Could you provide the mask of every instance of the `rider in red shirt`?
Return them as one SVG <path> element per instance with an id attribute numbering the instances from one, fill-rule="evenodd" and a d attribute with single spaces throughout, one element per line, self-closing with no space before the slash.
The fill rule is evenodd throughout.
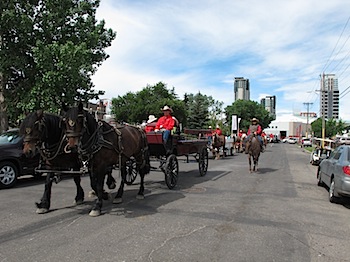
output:
<path id="1" fill-rule="evenodd" d="M 172 116 L 171 117 L 172 109 L 168 106 L 166 104 L 162 110 L 164 114 L 164 116 L 160 117 L 157 122 L 155 129 L 155 132 L 158 132 L 160 129 L 163 133 L 163 140 L 165 144 L 166 144 L 169 138 L 171 131 L 174 128 L 175 122 Z"/>
<path id="2" fill-rule="evenodd" d="M 255 118 L 251 119 L 251 124 L 247 133 L 248 137 L 247 140 L 251 140 L 250 139 L 254 133 L 260 142 L 261 146 L 261 152 L 263 152 L 263 141 L 261 137 L 263 131 L 261 126 L 258 124 L 259 120 Z M 248 147 L 246 147 L 246 153 L 248 153 Z"/>
<path id="3" fill-rule="evenodd" d="M 216 127 L 216 131 L 215 129 L 212 134 L 214 135 L 215 133 L 220 136 L 222 135 L 222 131 L 219 126 L 218 124 Z"/>

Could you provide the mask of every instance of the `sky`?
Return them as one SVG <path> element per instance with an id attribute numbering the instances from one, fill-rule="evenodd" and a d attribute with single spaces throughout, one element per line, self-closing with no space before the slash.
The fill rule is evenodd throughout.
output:
<path id="1" fill-rule="evenodd" d="M 102 0 L 97 12 L 97 20 L 105 20 L 107 28 L 113 29 L 117 35 L 111 46 L 105 50 L 110 56 L 99 68 L 92 80 L 96 89 L 105 91 L 104 99 L 110 99 L 141 90 L 148 85 L 153 85 L 161 81 L 170 89 L 174 88 L 176 94 L 182 99 L 185 93 L 196 94 L 200 92 L 224 103 L 224 108 L 234 102 L 233 86 L 235 77 L 243 77 L 250 80 L 250 99 L 260 103 L 260 99 L 268 95 L 275 95 L 277 116 L 307 111 L 307 102 L 310 112 L 320 113 L 319 105 L 320 75 L 332 73 L 338 77 L 340 96 L 340 119 L 350 121 L 350 108 L 347 104 L 350 98 L 349 88 L 350 84 L 350 12 L 350 1 L 346 0 L 219 0 Z"/>

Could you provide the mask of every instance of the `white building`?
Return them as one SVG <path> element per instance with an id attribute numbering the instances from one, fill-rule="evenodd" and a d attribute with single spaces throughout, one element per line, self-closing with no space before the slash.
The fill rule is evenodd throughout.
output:
<path id="1" fill-rule="evenodd" d="M 277 116 L 275 120 L 270 123 L 269 127 L 264 129 L 264 132 L 268 135 L 272 134 L 277 136 L 278 138 L 282 139 L 285 137 L 291 136 L 296 137 L 305 137 L 307 133 L 309 137 L 310 135 L 311 126 L 309 123 L 309 128 L 307 128 L 307 118 L 297 116 L 293 115 L 286 115 L 282 116 Z M 310 122 L 314 121 L 316 119 L 312 119 Z"/>

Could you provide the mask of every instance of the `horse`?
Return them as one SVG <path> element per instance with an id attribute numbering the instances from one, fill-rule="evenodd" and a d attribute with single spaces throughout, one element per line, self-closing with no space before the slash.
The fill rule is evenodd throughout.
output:
<path id="1" fill-rule="evenodd" d="M 67 169 L 80 170 L 81 164 L 77 154 L 71 153 L 68 154 L 63 151 L 66 144 L 64 140 L 64 133 L 60 125 L 61 117 L 51 114 L 43 113 L 42 109 L 27 115 L 20 126 L 20 134 L 24 136 L 24 142 L 23 153 L 28 157 L 34 157 L 39 149 L 41 156 L 41 161 L 40 168 L 48 170 L 62 170 Z M 52 183 L 58 180 L 54 173 L 49 172 L 46 177 L 45 188 L 41 201 L 36 203 L 37 208 L 36 213 L 41 214 L 49 212 L 51 201 L 51 193 Z M 77 191 L 74 203 L 78 206 L 84 202 L 84 192 L 81 186 L 81 176 L 74 176 L 74 181 L 76 185 Z"/>
<path id="2" fill-rule="evenodd" d="M 263 143 L 265 150 L 267 147 L 268 141 L 266 136 L 262 136 Z"/>
<path id="3" fill-rule="evenodd" d="M 224 151 L 226 142 L 225 136 L 221 135 L 221 136 L 216 133 L 215 132 L 212 136 L 212 151 L 213 155 L 216 160 L 220 159 L 220 148 L 222 147 Z"/>
<path id="4" fill-rule="evenodd" d="M 66 150 L 67 144 L 65 137 L 64 131 L 61 126 L 61 118 L 57 115 L 45 113 L 41 110 L 37 110 L 36 112 L 29 113 L 22 122 L 20 126 L 20 134 L 24 136 L 23 153 L 28 157 L 34 157 L 39 149 L 41 157 L 39 169 L 52 170 L 52 172 L 48 172 L 45 183 L 45 189 L 40 202 L 36 202 L 37 209 L 35 213 L 42 214 L 49 212 L 51 203 L 51 195 L 52 183 L 54 182 L 58 183 L 61 179 L 56 175 L 61 171 L 72 170 L 79 171 L 82 166 L 82 163 L 77 153 L 71 153 Z M 84 191 L 81 185 L 81 179 L 80 175 L 73 175 L 73 178 L 76 185 L 77 191 L 74 203 L 76 205 L 80 205 L 84 203 Z M 114 178 L 110 176 L 107 184 L 112 188 L 115 187 L 115 182 Z M 104 194 L 104 198 L 108 197 L 108 195 Z"/>
<path id="5" fill-rule="evenodd" d="M 136 160 L 136 169 L 141 178 L 140 187 L 137 196 L 138 199 L 144 199 L 144 176 L 150 172 L 150 163 L 147 139 L 144 131 L 137 127 L 129 125 L 120 125 L 115 128 L 104 121 L 97 121 L 86 109 L 85 111 L 81 102 L 77 107 L 68 108 L 63 106 L 64 116 L 64 125 L 65 131 L 68 141 L 68 148 L 71 150 L 77 150 L 80 156 L 88 161 L 91 170 L 90 175 L 91 186 L 97 194 L 97 199 L 90 212 L 89 215 L 95 217 L 101 214 L 103 198 L 103 187 L 106 171 L 117 165 L 118 165 L 122 177 L 119 189 L 113 203 L 121 203 L 124 189 L 124 184 L 126 177 L 126 161 L 132 157 Z"/>
<path id="6" fill-rule="evenodd" d="M 237 135 L 236 140 L 234 145 L 235 151 L 236 152 L 242 153 L 244 150 L 243 146 L 243 142 L 244 138 L 239 136 L 238 137 Z"/>
<path id="7" fill-rule="evenodd" d="M 261 150 L 261 145 L 259 140 L 255 135 L 251 135 L 248 139 L 246 146 L 246 151 L 248 154 L 249 165 L 249 169 L 250 173 L 257 171 L 258 171 L 258 162 Z M 253 170 L 252 167 L 252 158 L 253 160 Z"/>

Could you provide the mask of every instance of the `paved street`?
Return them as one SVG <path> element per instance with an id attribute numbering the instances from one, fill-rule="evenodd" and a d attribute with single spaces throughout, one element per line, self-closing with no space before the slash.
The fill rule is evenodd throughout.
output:
<path id="1" fill-rule="evenodd" d="M 137 200 L 138 180 L 131 186 L 125 186 L 124 203 L 117 205 L 105 200 L 102 215 L 94 218 L 88 215 L 94 199 L 88 197 L 89 185 L 89 177 L 84 177 L 82 182 L 85 193 L 86 203 L 80 206 L 72 206 L 75 194 L 75 186 L 73 180 L 65 179 L 58 184 L 53 184 L 51 212 L 43 215 L 36 214 L 34 202 L 39 201 L 44 189 L 44 181 L 23 177 L 15 188 L 0 191 L 1 196 L 0 261 L 191 261 L 349 261 L 350 233 L 350 201 L 344 201 L 340 204 L 331 204 L 328 200 L 328 191 L 324 188 L 318 187 L 316 179 L 316 166 L 309 165 L 309 155 L 297 146 L 281 143 L 268 145 L 266 152 L 261 155 L 258 173 L 250 174 L 248 170 L 248 161 L 245 154 L 236 154 L 220 160 L 210 160 L 207 175 L 203 177 L 198 176 L 198 164 L 192 158 L 190 163 L 185 163 L 184 158 L 179 157 L 180 171 L 178 185 L 171 191 L 165 186 L 163 173 L 154 169 L 146 178 L 145 200 Z M 156 168 L 160 163 L 152 162 Z M 113 175 L 118 178 L 118 170 Z"/>

